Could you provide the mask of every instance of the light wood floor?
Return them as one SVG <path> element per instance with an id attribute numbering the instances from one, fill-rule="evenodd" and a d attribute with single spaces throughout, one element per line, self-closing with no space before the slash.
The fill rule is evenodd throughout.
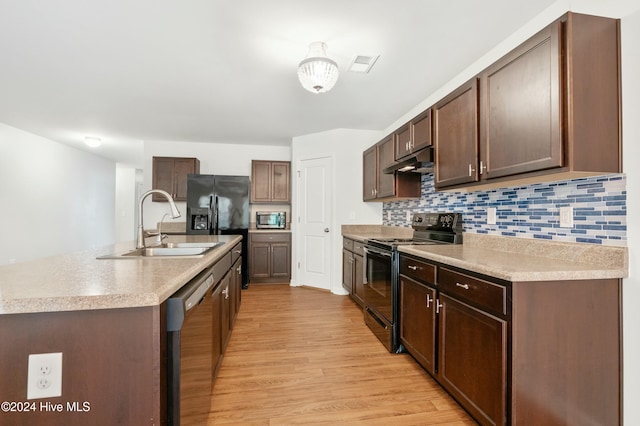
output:
<path id="1" fill-rule="evenodd" d="M 382 425 L 471 425 L 475 424 L 461 408 L 406 354 L 390 354 L 363 323 L 362 311 L 349 297 L 334 295 L 321 290 L 283 285 L 252 285 L 242 292 L 242 305 L 213 390 L 209 425 L 236 424 L 251 425 L 328 424 L 340 425 L 355 424 Z"/>

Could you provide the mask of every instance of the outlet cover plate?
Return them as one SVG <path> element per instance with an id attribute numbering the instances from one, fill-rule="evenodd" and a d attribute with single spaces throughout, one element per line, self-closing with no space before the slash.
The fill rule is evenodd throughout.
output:
<path id="1" fill-rule="evenodd" d="M 28 358 L 27 399 L 33 399 L 54 397 L 58 397 L 62 396 L 61 386 L 62 376 L 62 352 L 57 353 L 30 354 Z"/>
<path id="2" fill-rule="evenodd" d="M 488 207 L 487 210 L 487 224 L 490 225 L 495 225 L 497 220 L 496 217 L 496 208 L 494 207 Z"/>
<path id="3" fill-rule="evenodd" d="M 560 207 L 560 227 L 565 228 L 571 228 L 574 226 L 573 217 L 573 207 L 569 206 L 564 206 L 566 207 Z"/>

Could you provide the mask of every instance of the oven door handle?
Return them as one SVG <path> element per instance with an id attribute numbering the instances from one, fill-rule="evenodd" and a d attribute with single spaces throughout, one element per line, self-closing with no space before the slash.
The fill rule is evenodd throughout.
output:
<path id="1" fill-rule="evenodd" d="M 381 256 L 385 256 L 390 258 L 392 257 L 390 253 L 388 253 L 363 246 L 364 259 L 363 260 L 363 285 L 367 285 L 369 283 L 367 271 L 368 272 L 367 264 L 368 266 L 368 255 L 372 254 Z"/>

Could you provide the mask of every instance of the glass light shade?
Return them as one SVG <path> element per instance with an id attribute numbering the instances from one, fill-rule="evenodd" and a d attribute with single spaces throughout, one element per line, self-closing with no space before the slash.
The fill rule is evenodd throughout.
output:
<path id="1" fill-rule="evenodd" d="M 328 58 L 326 54 L 326 44 L 322 42 L 314 42 L 309 47 L 309 51 L 306 58 L 299 63 L 298 70 L 298 77 L 303 88 L 313 93 L 319 93 L 326 92 L 332 89 L 336 83 L 339 75 L 339 71 L 336 62 Z"/>

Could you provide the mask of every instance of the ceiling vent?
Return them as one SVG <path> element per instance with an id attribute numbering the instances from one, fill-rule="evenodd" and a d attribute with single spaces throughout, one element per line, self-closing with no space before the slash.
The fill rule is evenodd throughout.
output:
<path id="1" fill-rule="evenodd" d="M 356 55 L 351 62 L 348 68 L 349 71 L 363 73 L 369 73 L 369 72 L 379 57 L 379 55 L 374 56 Z"/>

